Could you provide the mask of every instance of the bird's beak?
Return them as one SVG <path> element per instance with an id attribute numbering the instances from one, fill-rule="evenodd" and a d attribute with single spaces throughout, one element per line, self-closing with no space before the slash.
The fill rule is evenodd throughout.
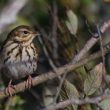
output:
<path id="1" fill-rule="evenodd" d="M 40 36 L 40 33 L 38 32 L 34 32 L 33 35 L 37 36 L 35 37 Z"/>

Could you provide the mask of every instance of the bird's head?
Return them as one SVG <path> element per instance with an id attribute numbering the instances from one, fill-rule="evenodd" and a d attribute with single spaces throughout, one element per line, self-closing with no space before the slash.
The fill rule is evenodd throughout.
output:
<path id="1" fill-rule="evenodd" d="M 31 43 L 35 37 L 40 35 L 39 32 L 35 31 L 34 29 L 29 26 L 22 25 L 20 26 L 19 26 L 13 29 L 8 36 L 8 38 L 14 41 L 24 45 L 27 45 Z"/>

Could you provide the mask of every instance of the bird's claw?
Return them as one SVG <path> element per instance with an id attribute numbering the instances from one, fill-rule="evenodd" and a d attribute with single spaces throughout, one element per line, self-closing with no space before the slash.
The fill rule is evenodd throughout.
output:
<path id="1" fill-rule="evenodd" d="M 10 96 L 12 96 L 12 90 L 16 90 L 15 89 L 14 85 L 10 84 L 12 83 L 12 81 L 11 79 L 8 85 L 5 90 L 5 93 Z"/>
<path id="2" fill-rule="evenodd" d="M 29 74 L 28 80 L 27 78 L 26 85 L 25 84 L 26 88 L 30 89 L 31 88 L 33 84 L 32 82 L 32 78 Z"/>

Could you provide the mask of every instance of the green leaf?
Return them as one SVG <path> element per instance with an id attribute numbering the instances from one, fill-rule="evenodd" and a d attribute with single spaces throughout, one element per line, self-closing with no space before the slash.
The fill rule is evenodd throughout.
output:
<path id="1" fill-rule="evenodd" d="M 101 63 L 97 65 L 96 66 L 93 70 L 92 69 L 89 75 L 88 73 L 86 80 L 85 78 L 84 87 L 84 91 L 87 96 L 92 95 L 100 86 L 102 81 L 102 77 L 104 72 L 103 64 Z"/>
<path id="2" fill-rule="evenodd" d="M 100 107 L 104 110 L 110 110 L 110 99 L 105 99 L 107 100 L 104 100 L 99 103 Z"/>
<path id="3" fill-rule="evenodd" d="M 66 25 L 69 30 L 71 34 L 75 35 L 77 31 L 78 27 L 78 20 L 76 15 L 72 10 L 68 10 L 67 13 L 68 20 L 64 22 L 66 23 Z"/>

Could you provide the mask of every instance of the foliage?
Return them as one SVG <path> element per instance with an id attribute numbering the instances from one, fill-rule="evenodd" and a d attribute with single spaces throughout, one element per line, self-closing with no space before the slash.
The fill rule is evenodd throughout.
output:
<path id="1" fill-rule="evenodd" d="M 38 64 L 38 68 L 37 73 L 44 73 L 53 69 L 52 65 L 49 61 L 51 60 L 56 68 L 71 62 L 72 58 L 80 51 L 90 37 L 92 32 L 90 33 L 89 31 L 93 30 L 92 26 L 100 23 L 103 19 L 108 17 L 110 8 L 109 4 L 109 0 L 100 1 L 96 0 L 81 0 L 83 1 L 77 0 L 30 0 L 20 11 L 16 18 L 17 18 L 16 22 L 15 22 L 10 25 L 6 27 L 0 35 L 0 42 L 4 41 L 7 35 L 12 28 L 22 24 L 29 25 L 33 26 L 41 32 L 41 37 L 43 42 L 42 46 L 37 38 L 34 42 L 39 48 L 40 52 Z M 107 74 L 107 81 L 110 82 L 109 74 L 105 73 L 105 69 L 101 59 L 97 59 L 96 61 L 93 61 L 75 70 L 70 72 L 66 77 L 62 85 L 61 90 L 57 89 L 60 84 L 62 77 L 46 82 L 45 85 L 40 85 L 22 93 L 17 94 L 13 96 L 11 100 L 6 99 L 0 100 L 0 109 L 9 110 L 38 110 L 47 106 L 54 103 L 54 98 L 59 90 L 59 97 L 57 98 L 57 102 L 63 101 L 67 99 L 75 98 L 78 99 L 82 99 L 85 97 L 91 97 L 99 95 L 103 93 L 107 87 L 104 81 L 104 75 Z M 102 101 L 97 105 L 93 105 L 89 104 L 78 106 L 80 105 L 74 105 L 72 104 L 64 109 L 62 110 L 93 110 L 93 108 L 97 109 L 101 108 L 109 110 L 110 99 Z M 97 51 L 100 47 L 99 41 L 84 57 L 88 56 L 92 53 Z M 1 11 L 6 5 L 8 0 L 0 0 Z M 109 31 L 105 36 L 103 44 L 104 45 L 109 42 Z M 49 55 L 49 59 L 42 48 L 44 45 Z M 3 89 L 3 83 L 1 78 L 0 83 L 0 88 Z M 56 51 L 57 57 L 52 54 Z M 11 13 L 10 11 L 8 14 L 13 13 L 13 9 Z M 87 22 L 90 27 L 87 26 Z M 108 87 L 108 91 L 110 91 L 109 89 Z"/>

